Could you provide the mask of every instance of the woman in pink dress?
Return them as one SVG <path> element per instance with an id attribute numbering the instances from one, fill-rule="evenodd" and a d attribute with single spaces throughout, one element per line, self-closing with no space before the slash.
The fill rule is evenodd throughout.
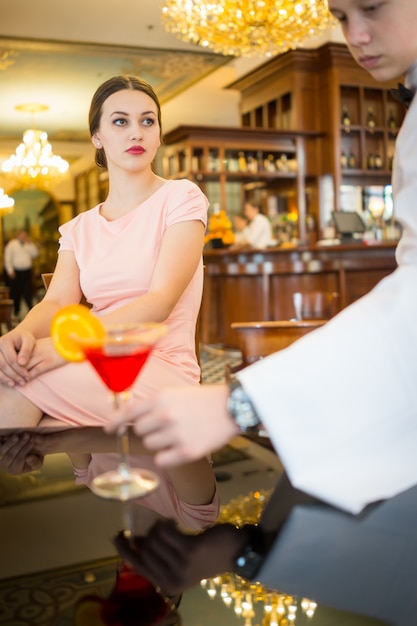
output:
<path id="1" fill-rule="evenodd" d="M 108 169 L 109 191 L 104 202 L 81 214 L 60 227 L 59 254 L 52 281 L 42 301 L 33 308 L 16 328 L 0 338 L 0 401 L 2 408 L 0 428 L 33 427 L 45 422 L 46 414 L 59 426 L 102 426 L 112 418 L 112 407 L 102 382 L 88 363 L 67 363 L 55 352 L 50 336 L 51 320 L 56 311 L 71 303 L 79 303 L 83 294 L 97 316 L 107 323 L 158 321 L 167 323 L 169 331 L 153 352 L 132 389 L 132 399 L 127 408 L 133 418 L 140 400 L 160 387 L 184 384 L 199 385 L 200 371 L 195 352 L 196 321 L 201 301 L 203 278 L 202 251 L 207 217 L 208 201 L 197 185 L 187 180 L 165 180 L 154 173 L 152 165 L 161 141 L 161 114 L 159 102 L 151 86 L 136 77 L 115 76 L 101 85 L 93 96 L 89 114 L 90 132 L 98 166 Z M 204 524 L 215 519 L 219 507 L 214 475 L 209 461 L 205 458 L 195 463 L 167 472 L 165 477 L 172 487 L 172 493 L 188 505 L 204 508 Z M 0 463 L 3 468 L 11 467 L 13 457 L 25 458 L 25 470 L 38 463 L 36 453 L 42 456 L 39 436 L 7 439 L 0 447 Z M 113 452 L 101 445 L 98 456 L 84 452 L 70 456 L 82 480 L 89 481 L 96 471 L 96 465 L 103 469 L 106 454 Z M 153 466 L 149 452 L 143 448 L 143 461 Z"/>

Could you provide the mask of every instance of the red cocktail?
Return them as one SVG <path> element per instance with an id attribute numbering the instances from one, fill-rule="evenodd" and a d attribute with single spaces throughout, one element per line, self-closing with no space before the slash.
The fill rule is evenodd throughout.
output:
<path id="1" fill-rule="evenodd" d="M 90 362 L 112 394 L 115 410 L 120 410 L 122 405 L 129 397 L 129 391 L 147 360 L 150 353 L 157 342 L 167 331 L 167 326 L 157 323 L 142 323 L 140 324 L 121 324 L 105 327 L 105 335 L 101 337 L 74 338 L 83 352 L 86 359 Z M 130 467 L 128 456 L 128 430 L 125 425 L 118 429 L 118 435 L 121 459 L 118 469 L 107 472 L 98 476 L 92 481 L 91 488 L 98 496 L 125 501 L 143 496 L 157 488 L 159 481 L 157 475 L 150 471 Z"/>

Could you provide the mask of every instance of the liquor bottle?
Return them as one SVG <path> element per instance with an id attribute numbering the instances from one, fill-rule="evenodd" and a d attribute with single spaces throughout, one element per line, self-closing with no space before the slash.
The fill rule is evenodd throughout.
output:
<path id="1" fill-rule="evenodd" d="M 228 168 L 230 172 L 237 172 L 239 171 L 239 167 L 238 156 L 236 153 L 232 153 L 228 161 Z"/>
<path id="2" fill-rule="evenodd" d="M 246 154 L 242 151 L 238 153 L 238 159 L 239 171 L 246 172 L 247 170 L 247 164 L 245 155 Z"/>
<path id="3" fill-rule="evenodd" d="M 388 127 L 393 130 L 396 129 L 396 121 L 392 110 L 390 110 L 388 120 Z"/>
<path id="4" fill-rule="evenodd" d="M 342 151 L 340 160 L 340 164 L 342 169 L 346 169 L 348 165 L 348 159 L 346 153 L 343 151 Z"/>
<path id="5" fill-rule="evenodd" d="M 273 172 L 276 171 L 275 161 L 274 156 L 273 154 L 268 154 L 268 155 L 264 162 L 264 169 L 269 172 Z"/>
<path id="6" fill-rule="evenodd" d="M 216 150 L 210 150 L 209 153 L 209 171 L 217 171 L 219 166 L 219 164 L 218 155 Z"/>
<path id="7" fill-rule="evenodd" d="M 258 171 L 262 171 L 264 168 L 264 164 L 263 155 L 262 151 L 258 150 L 256 154 L 256 157 L 258 165 Z"/>
<path id="8" fill-rule="evenodd" d="M 276 163 L 277 167 L 278 170 L 284 172 L 288 172 L 289 169 L 287 156 L 284 152 L 279 158 Z"/>
<path id="9" fill-rule="evenodd" d="M 342 117 L 341 121 L 343 126 L 344 126 L 345 130 L 350 129 L 351 122 L 350 119 L 347 107 L 346 105 L 343 105 L 342 110 Z"/>
<path id="10" fill-rule="evenodd" d="M 356 167 L 356 158 L 353 152 L 351 152 L 349 153 L 348 162 L 348 167 L 352 169 L 355 169 Z"/>
<path id="11" fill-rule="evenodd" d="M 382 169 L 383 164 L 381 155 L 379 153 L 375 153 L 374 160 L 374 168 L 379 170 Z"/>
<path id="12" fill-rule="evenodd" d="M 367 121 L 366 121 L 368 128 L 373 130 L 374 129 L 376 125 L 376 121 L 373 107 L 372 106 L 368 106 L 367 117 Z"/>
<path id="13" fill-rule="evenodd" d="M 258 169 L 258 161 L 257 161 L 252 153 L 248 153 L 247 162 L 247 170 L 251 173 L 257 173 Z"/>
<path id="14" fill-rule="evenodd" d="M 371 170 L 375 169 L 375 157 L 373 153 L 369 153 L 367 159 L 367 168 Z"/>

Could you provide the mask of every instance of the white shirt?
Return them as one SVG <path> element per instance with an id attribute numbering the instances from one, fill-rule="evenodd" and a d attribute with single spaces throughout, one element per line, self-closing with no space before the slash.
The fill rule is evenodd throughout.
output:
<path id="1" fill-rule="evenodd" d="M 245 233 L 246 239 L 248 244 L 255 248 L 265 248 L 271 243 L 272 237 L 272 228 L 269 219 L 264 215 L 259 213 L 252 219 L 247 228 L 247 232 Z"/>
<path id="2" fill-rule="evenodd" d="M 240 244 L 247 244 L 248 242 L 249 230 L 249 226 L 246 226 L 240 231 L 235 232 L 235 243 Z"/>
<path id="3" fill-rule="evenodd" d="M 22 243 L 17 239 L 13 239 L 5 246 L 4 257 L 4 263 L 6 270 L 9 275 L 13 275 L 15 270 L 26 270 L 32 268 L 32 260 L 38 256 L 38 248 L 31 242 Z"/>
<path id="4" fill-rule="evenodd" d="M 270 356 L 239 372 L 238 376 L 254 403 L 294 486 L 331 504 L 356 514 L 371 502 L 391 497 L 417 484 L 417 96 L 411 104 L 397 139 L 393 176 L 394 214 L 405 230 L 395 252 L 399 267 L 382 281 L 368 294 L 345 309 L 324 326 L 301 339 L 287 349 Z M 417 86 L 417 66 L 410 77 L 412 85 Z"/>

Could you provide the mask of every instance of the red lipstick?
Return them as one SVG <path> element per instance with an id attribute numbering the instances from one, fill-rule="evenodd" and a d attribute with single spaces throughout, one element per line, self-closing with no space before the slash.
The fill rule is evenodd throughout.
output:
<path id="1" fill-rule="evenodd" d="M 140 155 L 144 153 L 145 151 L 145 149 L 141 146 L 133 146 L 126 151 L 130 154 L 136 155 Z"/>

